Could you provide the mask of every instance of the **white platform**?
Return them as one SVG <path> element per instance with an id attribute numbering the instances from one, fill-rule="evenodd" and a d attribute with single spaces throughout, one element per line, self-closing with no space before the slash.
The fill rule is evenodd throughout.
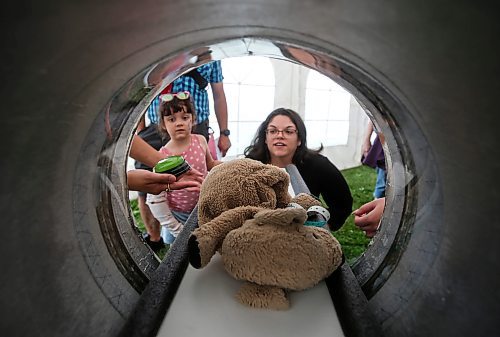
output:
<path id="1" fill-rule="evenodd" d="M 157 336 L 167 336 L 212 337 L 236 336 L 240 337 L 255 336 L 278 337 L 304 336 L 311 337 L 319 336 L 323 337 L 344 336 L 326 284 L 322 282 L 315 287 L 301 292 L 294 292 L 290 293 L 291 307 L 288 311 L 278 311 L 254 309 L 243 306 L 234 299 L 234 295 L 243 283 L 230 277 L 224 270 L 220 256 L 216 255 L 205 269 L 197 270 L 189 266 L 173 301 L 161 326 Z"/>

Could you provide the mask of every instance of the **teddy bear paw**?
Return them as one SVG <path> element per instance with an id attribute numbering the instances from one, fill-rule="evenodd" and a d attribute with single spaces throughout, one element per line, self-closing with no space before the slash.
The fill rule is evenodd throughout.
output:
<path id="1" fill-rule="evenodd" d="M 188 243 L 188 251 L 189 261 L 191 265 L 192 266 L 197 269 L 201 268 L 201 257 L 200 253 L 199 244 L 197 238 L 193 233 L 189 238 Z"/>
<path id="2" fill-rule="evenodd" d="M 240 289 L 236 295 L 237 300 L 241 303 L 250 307 L 266 309 L 279 310 L 285 310 L 289 309 L 290 305 L 289 299 L 287 298 L 285 290 L 279 287 L 260 285 L 248 282 L 247 281 Z"/>

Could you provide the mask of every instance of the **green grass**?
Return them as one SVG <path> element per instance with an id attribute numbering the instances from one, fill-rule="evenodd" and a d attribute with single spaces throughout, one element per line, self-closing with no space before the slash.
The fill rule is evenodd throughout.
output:
<path id="1" fill-rule="evenodd" d="M 129 201 L 131 202 L 130 203 L 132 214 L 134 217 L 136 226 L 141 233 L 146 233 L 146 229 L 144 224 L 140 215 L 140 212 L 138 206 L 138 201 L 137 199 L 133 199 Z"/>
<path id="2" fill-rule="evenodd" d="M 373 200 L 373 190 L 375 185 L 376 175 L 375 170 L 365 166 L 360 166 L 351 169 L 343 170 L 342 173 L 347 181 L 351 191 L 353 199 L 353 210 L 357 209 L 366 202 Z M 355 261 L 366 249 L 370 241 L 370 239 L 365 236 L 363 232 L 354 225 L 354 216 L 350 215 L 341 229 L 333 234 L 340 242 L 347 261 L 351 266 Z"/>
<path id="3" fill-rule="evenodd" d="M 373 200 L 373 189 L 375 185 L 376 175 L 375 170 L 365 166 L 361 166 L 354 168 L 341 171 L 349 185 L 354 201 L 353 206 L 353 210 L 358 208 L 363 204 L 369 201 Z M 348 263 L 352 265 L 357 258 L 365 251 L 370 241 L 354 224 L 354 217 L 350 215 L 343 227 L 338 231 L 333 233 L 335 237 L 339 240 Z M 140 215 L 136 200 L 131 200 L 131 209 L 136 222 L 137 227 L 141 233 L 145 233 L 146 231 Z M 158 255 L 162 260 L 168 250 L 167 248 L 164 252 L 160 251 Z"/>

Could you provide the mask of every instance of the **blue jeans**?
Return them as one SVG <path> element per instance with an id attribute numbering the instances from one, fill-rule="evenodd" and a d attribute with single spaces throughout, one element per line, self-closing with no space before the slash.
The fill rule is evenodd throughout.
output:
<path id="1" fill-rule="evenodd" d="M 386 177 L 386 171 L 385 170 L 378 167 L 377 166 L 376 171 L 377 175 L 375 187 L 373 194 L 373 195 L 376 199 L 380 198 L 385 197 Z"/>
<path id="2" fill-rule="evenodd" d="M 167 226 L 161 226 L 161 235 L 163 239 L 166 244 L 172 244 L 174 241 L 176 237 L 170 232 Z M 180 221 L 184 225 L 186 221 L 190 214 L 189 213 L 185 213 L 173 211 L 170 211 L 176 220 Z"/>
<path id="3" fill-rule="evenodd" d="M 171 244 L 174 242 L 175 238 L 171 232 L 170 232 L 166 226 L 161 226 L 161 237 L 162 237 L 165 244 Z"/>

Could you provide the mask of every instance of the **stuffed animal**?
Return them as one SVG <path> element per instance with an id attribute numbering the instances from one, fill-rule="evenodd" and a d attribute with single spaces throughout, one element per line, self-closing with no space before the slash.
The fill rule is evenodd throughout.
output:
<path id="1" fill-rule="evenodd" d="M 252 307 L 282 310 L 289 308 L 288 290 L 298 291 L 312 287 L 328 276 L 344 262 L 340 245 L 327 229 L 304 225 L 308 217 L 307 210 L 321 205 L 320 201 L 308 194 L 300 194 L 293 198 L 288 194 L 289 176 L 284 170 L 249 159 L 238 159 L 216 166 L 207 176 L 202 186 L 198 206 L 199 227 L 191 234 L 188 245 L 190 263 L 195 269 L 206 266 L 214 254 L 219 250 L 226 271 L 235 278 L 246 282 L 235 296 L 239 302 Z"/>

